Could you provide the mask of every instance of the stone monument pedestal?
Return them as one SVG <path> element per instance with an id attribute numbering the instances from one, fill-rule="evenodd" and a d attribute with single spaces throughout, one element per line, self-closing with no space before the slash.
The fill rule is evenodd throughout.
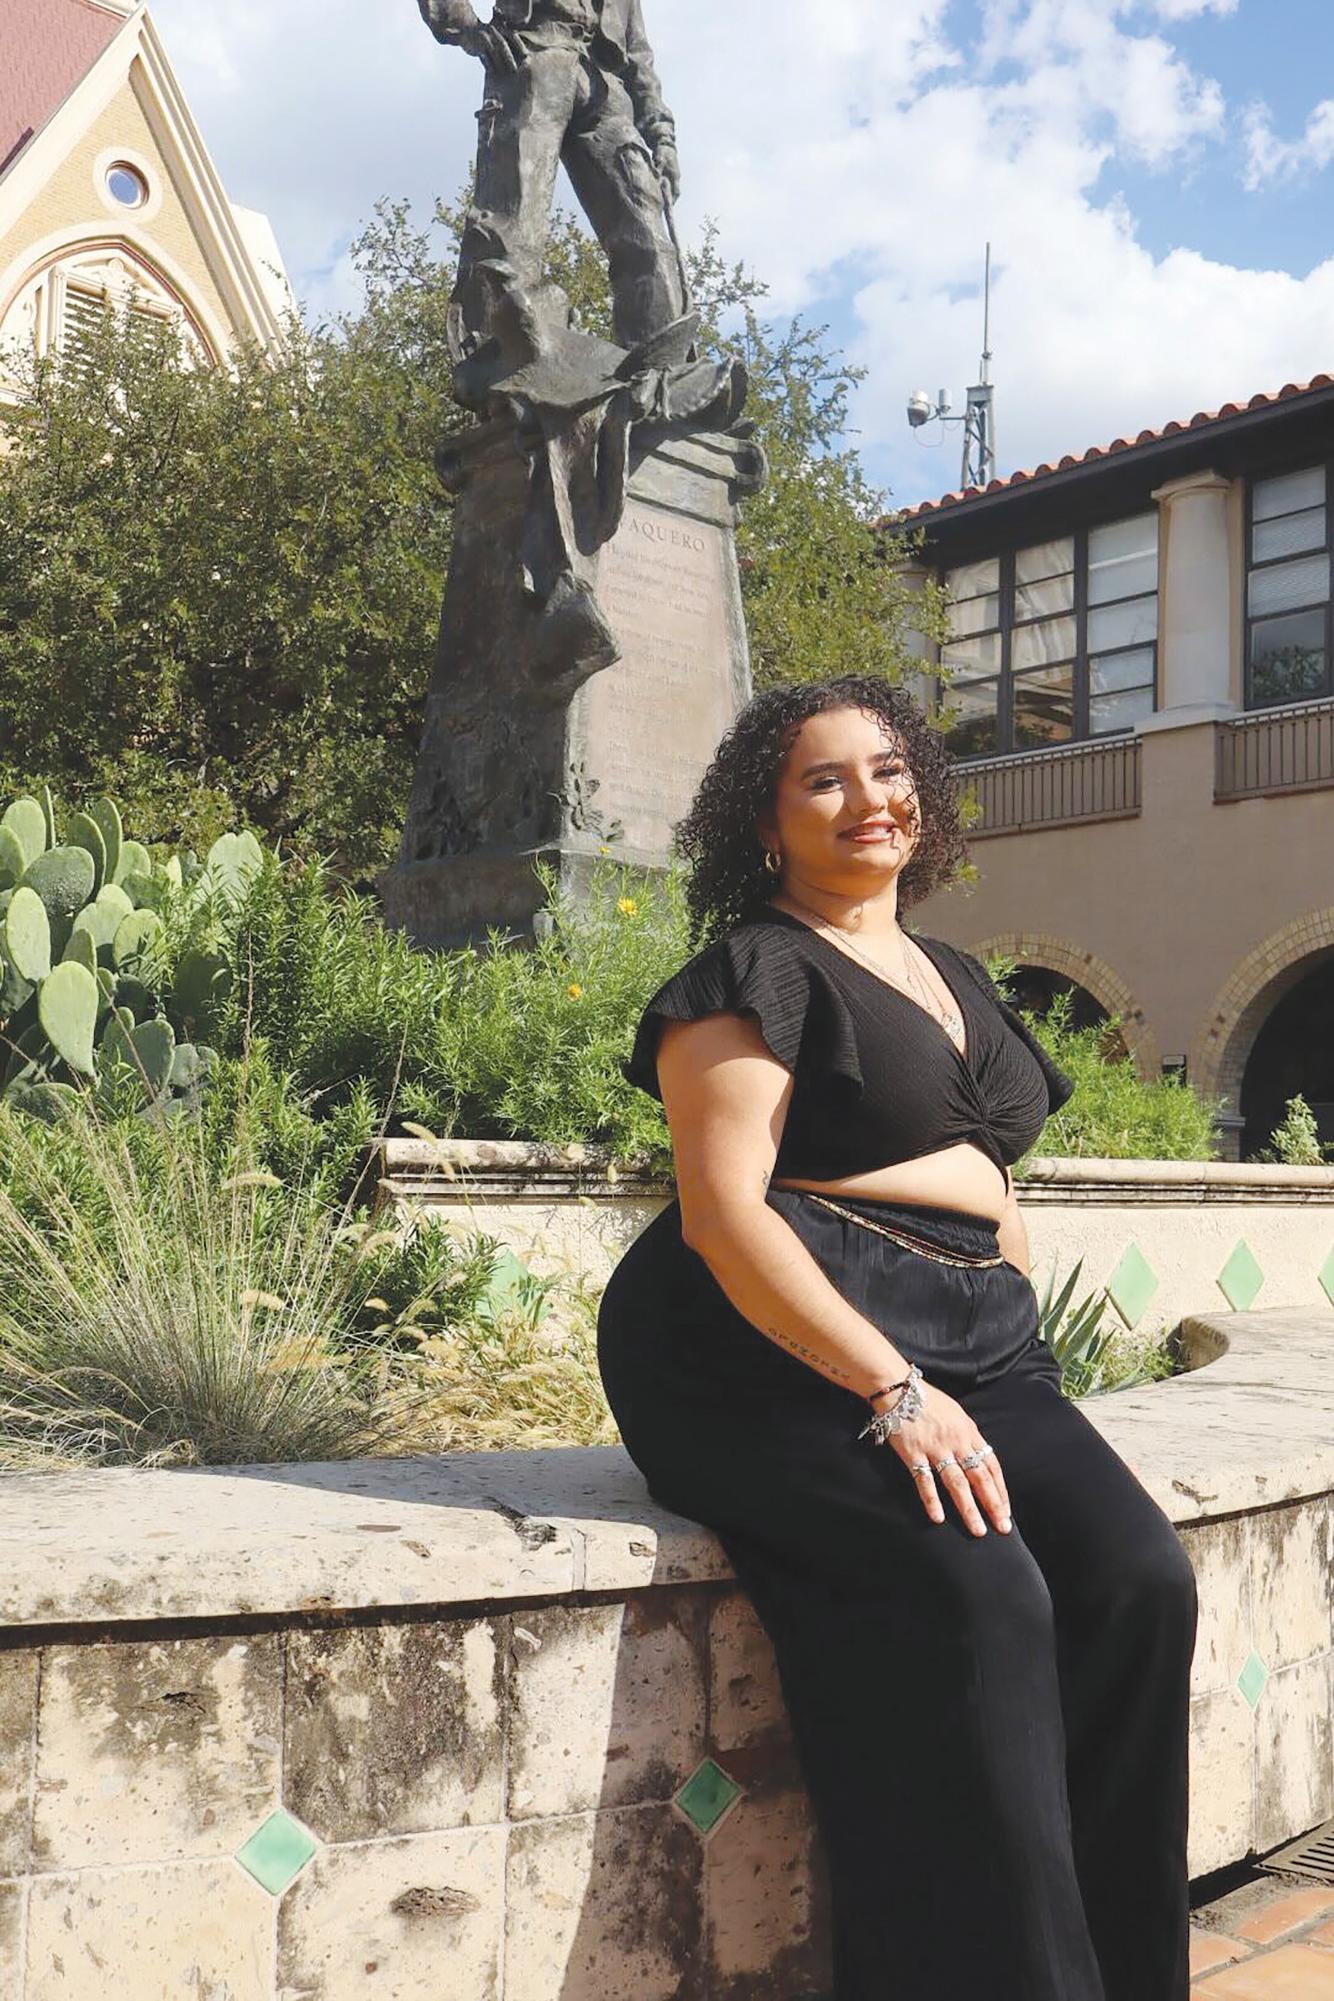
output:
<path id="1" fill-rule="evenodd" d="M 523 529 L 530 467 L 510 426 L 491 422 L 466 435 L 450 457 L 450 483 L 459 495 L 440 640 L 400 860 L 379 882 L 385 920 L 425 949 L 482 943 L 493 926 L 524 943 L 544 901 L 533 863 L 545 859 L 571 894 L 582 895 L 602 848 L 613 862 L 648 873 L 668 864 L 674 824 L 682 818 L 720 738 L 753 690 L 735 547 L 736 502 L 763 478 L 763 456 L 749 439 L 733 434 L 635 435 L 628 498 L 618 533 L 601 550 L 580 560 L 622 654 L 610 667 L 579 654 L 589 635 L 572 630 L 565 643 L 524 585 Z"/>

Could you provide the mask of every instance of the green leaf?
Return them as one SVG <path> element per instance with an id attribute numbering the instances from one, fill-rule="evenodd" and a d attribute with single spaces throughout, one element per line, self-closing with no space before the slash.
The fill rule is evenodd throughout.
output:
<path id="1" fill-rule="evenodd" d="M 152 864 L 147 849 L 135 840 L 125 840 L 122 844 L 120 857 L 112 880 L 118 885 L 125 885 L 128 877 L 136 873 L 152 877 Z"/>
<path id="2" fill-rule="evenodd" d="M 12 828 L 0 825 L 0 887 L 7 888 L 18 882 L 26 869 L 27 861 L 23 847 L 17 835 Z"/>
<path id="3" fill-rule="evenodd" d="M 96 824 L 101 834 L 105 850 L 104 883 L 114 882 L 120 859 L 124 836 L 121 814 L 114 800 L 106 795 L 94 802 L 88 810 L 89 816 Z"/>
<path id="4" fill-rule="evenodd" d="M 94 1047 L 93 1040 L 100 1007 L 100 992 L 95 977 L 82 965 L 66 961 L 55 968 L 42 983 L 38 991 L 39 1019 L 52 1045 L 68 1068 L 82 1074 L 95 1076 Z"/>
<path id="5" fill-rule="evenodd" d="M 63 922 L 63 935 L 67 937 L 75 915 L 92 898 L 95 881 L 95 865 L 92 855 L 81 846 L 61 846 L 40 855 L 25 871 L 23 882 L 41 897 L 52 923 L 53 934 L 59 935 Z"/>
<path id="6" fill-rule="evenodd" d="M 95 888 L 100 888 L 107 876 L 108 866 L 108 855 L 105 841 L 98 825 L 90 815 L 78 812 L 72 816 L 69 826 L 68 843 L 70 847 L 86 849 L 93 859 L 95 872 Z"/>
<path id="7" fill-rule="evenodd" d="M 42 805 L 32 798 L 26 797 L 13 802 L 0 820 L 0 827 L 13 833 L 24 855 L 24 870 L 47 849 L 47 825 Z"/>
<path id="8" fill-rule="evenodd" d="M 4 918 L 4 948 L 7 959 L 22 979 L 34 984 L 47 976 L 51 969 L 52 942 L 50 922 L 46 906 L 33 888 L 21 884 L 14 892 Z"/>
<path id="9" fill-rule="evenodd" d="M 149 980 L 158 963 L 164 932 L 161 920 L 154 912 L 137 910 L 119 924 L 112 945 L 113 964 L 118 974 Z"/>

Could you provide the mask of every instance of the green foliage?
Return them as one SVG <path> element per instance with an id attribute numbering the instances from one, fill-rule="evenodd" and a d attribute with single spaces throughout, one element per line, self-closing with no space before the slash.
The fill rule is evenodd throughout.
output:
<path id="1" fill-rule="evenodd" d="M 443 203 L 427 230 L 414 227 L 406 204 L 383 204 L 353 250 L 367 287 L 364 308 L 330 327 L 292 323 L 281 360 L 243 352 L 229 369 L 183 369 L 177 337 L 141 316 L 106 320 L 75 357 L 31 363 L 0 470 L 0 794 L 42 769 L 71 797 L 115 791 L 144 839 L 205 847 L 241 822 L 323 854 L 343 873 L 362 880 L 396 853 L 415 759 L 450 546 L 451 514 L 434 476 L 433 447 L 469 417 L 452 403 L 445 326 L 463 210 Z M 690 261 L 709 352 L 740 348 L 753 372 L 756 420 L 773 469 L 769 490 L 748 509 L 740 543 L 757 681 L 900 666 L 903 601 L 870 523 L 882 504 L 842 436 L 858 375 L 822 329 L 766 321 L 763 285 L 723 260 L 711 230 Z M 600 251 L 568 220 L 556 228 L 550 262 L 585 324 L 605 324 L 607 287 Z M 116 824 L 92 808 L 110 880 L 126 881 Z M 0 829 L 0 889 L 20 844 L 33 833 L 28 821 Z M 99 864 L 95 835 L 81 823 L 69 837 Z"/>
<path id="2" fill-rule="evenodd" d="M 23 798 L 8 809 L 2 822 L 23 869 L 14 886 L 0 894 L 0 1097 L 35 1119 L 56 1120 L 77 1103 L 76 1085 L 96 1088 L 103 1108 L 124 1111 L 195 1110 L 216 1065 L 215 1052 L 185 1039 L 189 1031 L 206 1025 L 223 991 L 225 968 L 216 953 L 217 938 L 262 861 L 261 847 L 250 832 L 220 837 L 202 866 L 192 854 L 155 863 L 141 844 L 124 838 L 119 809 L 109 797 L 71 818 L 69 844 L 59 844 L 55 804 L 48 791 L 42 804 Z"/>
<path id="3" fill-rule="evenodd" d="M 1058 1292 L 1055 1270 L 1049 1275 L 1038 1305 L 1039 1334 L 1061 1366 L 1063 1392 L 1074 1398 L 1107 1393 L 1178 1373 L 1179 1361 L 1173 1336 L 1153 1344 L 1131 1343 L 1115 1324 L 1104 1324 L 1113 1308 L 1105 1286 L 1094 1289 L 1076 1301 L 1073 1296 L 1084 1261 L 1080 1258 L 1066 1276 Z"/>
<path id="4" fill-rule="evenodd" d="M 1075 1083 L 1075 1094 L 1048 1121 L 1038 1139 L 1012 1171 L 1019 1179 L 1033 1155 L 1078 1156 L 1138 1159 L 1216 1159 L 1215 1115 L 1226 1106 L 1222 1096 L 1208 1101 L 1175 1076 L 1144 1082 L 1130 1057 L 1108 1058 L 1107 1045 L 1121 1018 L 1079 1029 L 1071 1027 L 1072 995 L 1058 994 L 1045 1016 L 1024 1015 L 1034 1033 Z M 988 972 L 1005 993 L 1016 962 L 999 956 L 988 962 Z"/>
<path id="5" fill-rule="evenodd" d="M 353 1170 L 371 1134 L 365 1098 L 320 1121 L 259 1051 L 225 1065 L 199 1121 L 111 1120 L 82 1098 L 53 1126 L 33 1122 L 0 1103 L 0 1466 L 280 1463 L 401 1451 L 609 1441 L 614 1435 L 597 1374 L 591 1312 L 576 1292 L 574 1324 L 553 1334 L 541 1326 L 553 1284 L 526 1271 L 492 1237 L 455 1234 L 412 1218 L 375 1221 Z"/>
<path id="6" fill-rule="evenodd" d="M 1271 1134 L 1269 1146 L 1259 1150 L 1255 1157 L 1260 1162 L 1298 1166 L 1319 1166 L 1334 1160 L 1334 1146 L 1321 1142 L 1315 1113 L 1300 1092 L 1285 1101 L 1285 1117 Z"/>

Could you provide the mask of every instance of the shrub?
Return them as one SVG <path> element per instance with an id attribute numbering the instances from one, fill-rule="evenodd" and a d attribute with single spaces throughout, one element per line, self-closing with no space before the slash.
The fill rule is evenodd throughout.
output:
<path id="1" fill-rule="evenodd" d="M 410 1219 L 403 1230 L 377 1224 L 346 1170 L 365 1145 L 364 1102 L 344 1122 L 316 1123 L 262 1058 L 225 1067 L 219 1092 L 197 1125 L 106 1119 L 81 1102 L 52 1127 L 0 1105 L 0 1466 L 286 1463 L 408 1451 L 605 1442 L 615 1436 L 597 1377 L 590 1299 L 575 1287 L 573 1321 L 546 1332 L 550 1295 L 568 1288 L 533 1276 L 494 1238 Z M 292 1172 L 284 1181 L 262 1162 L 285 1154 Z M 350 1177 L 354 1192 L 339 1205 L 335 1184 Z"/>
<path id="2" fill-rule="evenodd" d="M 1255 1157 L 1260 1162 L 1300 1166 L 1319 1166 L 1334 1158 L 1334 1146 L 1326 1146 L 1321 1142 L 1315 1114 L 1302 1094 L 1298 1093 L 1285 1101 L 1285 1118 L 1272 1132 L 1269 1145 L 1259 1150 Z"/>

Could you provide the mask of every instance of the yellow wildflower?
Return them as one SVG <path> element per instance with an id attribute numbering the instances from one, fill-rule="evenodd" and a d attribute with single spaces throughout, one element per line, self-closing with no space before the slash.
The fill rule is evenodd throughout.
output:
<path id="1" fill-rule="evenodd" d="M 638 906 L 636 901 L 628 896 L 620 899 L 617 906 L 620 913 L 627 916 L 636 915 Z"/>
<path id="2" fill-rule="evenodd" d="M 571 999 L 577 1000 L 583 997 L 584 989 L 579 983 L 571 983 L 568 987 L 568 993 Z"/>

